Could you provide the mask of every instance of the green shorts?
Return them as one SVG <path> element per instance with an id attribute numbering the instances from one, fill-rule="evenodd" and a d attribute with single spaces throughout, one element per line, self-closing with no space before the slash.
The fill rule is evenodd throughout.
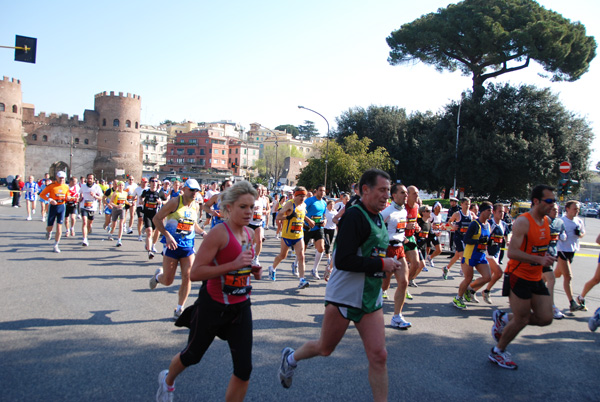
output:
<path id="1" fill-rule="evenodd" d="M 414 236 L 406 237 L 406 241 L 407 240 L 403 245 L 404 245 L 404 249 L 405 251 L 409 251 L 416 250 L 417 246 L 417 242 L 415 236 L 413 235 Z"/>

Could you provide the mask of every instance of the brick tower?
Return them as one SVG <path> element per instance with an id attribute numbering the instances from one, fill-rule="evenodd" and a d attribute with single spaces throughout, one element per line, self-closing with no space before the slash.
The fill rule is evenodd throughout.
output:
<path id="1" fill-rule="evenodd" d="M 22 93 L 20 80 L 11 79 L 4 77 L 0 83 L 0 177 L 4 178 L 10 175 L 20 174 L 22 177 L 25 173 L 25 148 L 22 134 L 23 130 L 22 121 Z"/>
<path id="2" fill-rule="evenodd" d="M 110 180 L 116 178 L 116 169 L 123 169 L 126 174 L 133 175 L 137 181 L 141 177 L 142 171 L 142 151 L 140 145 L 140 130 L 141 100 L 140 96 L 127 93 L 125 97 L 121 91 L 117 96 L 114 92 L 95 94 L 95 109 L 99 117 L 99 126 L 97 138 L 97 144 L 98 152 L 94 162 L 94 175 Z"/>

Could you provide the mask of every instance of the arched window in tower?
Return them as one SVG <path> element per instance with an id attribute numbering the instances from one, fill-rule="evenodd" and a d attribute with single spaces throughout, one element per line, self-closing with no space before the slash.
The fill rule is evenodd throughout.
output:
<path id="1" fill-rule="evenodd" d="M 138 122 L 135 122 L 135 128 L 138 129 Z"/>
<path id="2" fill-rule="evenodd" d="M 107 124 L 105 117 L 102 122 L 102 126 L 106 126 L 106 122 Z"/>
<path id="3" fill-rule="evenodd" d="M 35 141 L 37 141 L 37 134 L 33 134 L 32 136 L 32 140 Z"/>
<path id="4" fill-rule="evenodd" d="M 4 103 L 0 103 L 0 112 L 4 112 L 5 110 L 5 105 Z"/>
<path id="5" fill-rule="evenodd" d="M 127 128 L 131 128 L 131 122 L 130 120 L 126 120 L 126 126 Z"/>
<path id="6" fill-rule="evenodd" d="M 18 112 L 18 108 L 17 105 L 13 105 L 12 109 L 13 113 L 17 113 Z"/>
<path id="7" fill-rule="evenodd" d="M 47 142 L 48 141 L 48 137 L 47 135 L 43 135 L 42 140 L 43 142 Z"/>
<path id="8" fill-rule="evenodd" d="M 75 138 L 74 140 L 74 144 L 78 145 L 80 142 L 79 138 Z"/>
<path id="9" fill-rule="evenodd" d="M 113 123 L 113 127 L 119 127 L 119 121 L 118 119 L 114 119 Z"/>
<path id="10" fill-rule="evenodd" d="M 85 145 L 89 145 L 89 139 L 84 139 L 84 143 Z"/>

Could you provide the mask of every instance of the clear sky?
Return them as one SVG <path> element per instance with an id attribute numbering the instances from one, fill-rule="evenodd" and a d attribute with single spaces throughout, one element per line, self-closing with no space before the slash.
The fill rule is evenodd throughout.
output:
<path id="1" fill-rule="evenodd" d="M 296 107 L 302 105 L 317 111 L 326 117 L 333 129 L 336 117 L 353 106 L 392 105 L 411 111 L 436 111 L 471 87 L 471 79 L 456 73 L 440 73 L 423 64 L 392 66 L 387 63 L 389 50 L 385 38 L 403 24 L 449 4 L 449 0 L 325 0 L 307 0 L 300 2 L 266 0 L 252 1 L 111 1 L 20 1 L 3 2 L 0 29 L 0 45 L 14 46 L 15 34 L 38 38 L 37 64 L 13 62 L 13 50 L 0 49 L 0 74 L 22 80 L 23 102 L 35 104 L 36 112 L 77 114 L 82 118 L 84 109 L 94 109 L 94 94 L 105 91 L 136 93 L 142 97 L 142 124 L 156 124 L 165 120 L 202 122 L 226 119 L 238 122 L 247 128 L 254 121 L 271 128 L 281 124 L 303 125 L 304 120 L 312 120 L 323 135 L 327 125 L 319 116 Z M 596 56 L 585 76 L 573 83 L 554 83 L 540 77 L 541 68 L 535 67 L 504 75 L 494 82 L 526 83 L 551 88 L 569 110 L 589 119 L 596 134 L 600 128 L 600 113 L 597 99 L 600 92 L 600 56 Z M 587 33 L 600 41 L 600 0 L 539 0 L 540 4 L 586 26 Z M 600 160 L 600 139 L 598 135 L 593 144 L 592 167 Z"/>

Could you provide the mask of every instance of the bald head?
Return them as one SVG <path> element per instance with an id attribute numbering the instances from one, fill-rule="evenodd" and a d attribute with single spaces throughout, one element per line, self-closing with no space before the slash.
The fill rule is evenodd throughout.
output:
<path id="1" fill-rule="evenodd" d="M 407 188 L 407 204 L 412 207 L 417 201 L 419 194 L 419 189 L 415 186 L 412 185 Z"/>

